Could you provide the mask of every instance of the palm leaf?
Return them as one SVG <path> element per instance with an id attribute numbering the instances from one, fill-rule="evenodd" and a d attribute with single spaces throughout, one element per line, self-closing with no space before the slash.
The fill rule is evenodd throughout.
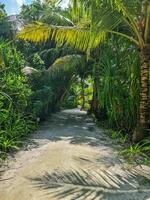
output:
<path id="1" fill-rule="evenodd" d="M 119 26 L 121 21 L 125 23 L 132 32 L 132 34 L 134 33 L 134 35 L 130 35 L 127 34 L 129 33 L 123 34 L 119 34 L 121 35 L 131 40 L 131 39 L 135 35 L 138 41 L 131 41 L 135 42 L 137 45 L 138 43 L 143 44 L 143 40 L 138 27 L 138 18 L 141 13 L 141 1 L 139 0 L 132 1 L 130 0 L 108 0 L 104 1 L 100 0 L 72 0 L 73 7 L 74 13 L 75 11 L 76 15 L 79 10 L 79 7 L 82 7 L 83 10 L 89 10 L 92 12 L 89 12 L 89 18 L 90 16 L 92 22 L 94 22 L 94 27 L 98 26 L 99 27 L 99 31 L 103 30 L 103 27 L 105 27 L 106 31 L 111 32 L 111 29 L 112 31 L 114 27 L 117 27 L 117 21 Z M 116 31 L 111 33 L 116 34 Z M 98 25 L 101 24 L 101 26 Z"/>
<path id="2" fill-rule="evenodd" d="M 81 50 L 85 51 L 90 48 L 96 48 L 99 44 L 105 40 L 106 34 L 105 32 L 95 33 L 97 32 L 91 32 L 91 31 L 87 29 L 83 29 L 78 27 L 72 26 L 74 27 L 56 26 L 48 25 L 41 23 L 35 23 L 37 24 L 32 24 L 25 26 L 23 30 L 19 33 L 18 33 L 17 37 L 20 39 L 27 40 L 35 42 L 44 42 L 48 40 L 54 40 L 58 42 L 60 44 L 64 44 L 65 42 L 70 45 Z"/>
<path id="3" fill-rule="evenodd" d="M 41 11 L 40 15 L 41 13 L 41 16 L 40 21 L 44 22 L 48 22 L 48 24 L 54 25 L 58 26 L 56 25 L 67 26 L 74 26 L 74 24 L 72 20 L 65 16 L 66 14 L 66 13 L 62 11 L 59 9 L 58 9 L 48 6 L 45 10 Z"/>
<path id="4" fill-rule="evenodd" d="M 126 6 L 124 5 L 126 4 L 122 3 L 126 1 L 118 0 L 110 0 L 112 5 L 114 5 L 114 8 L 118 10 L 117 11 L 121 12 L 124 17 L 124 20 L 133 31 L 136 35 L 140 44 L 143 45 L 144 41 L 143 42 L 142 35 L 140 33 L 138 26 L 138 25 L 135 19 L 135 15 L 132 15 L 131 11 L 127 8 L 130 6 Z M 137 8 L 135 6 L 135 5 L 135 3 L 133 9 Z M 127 2 L 129 2 L 128 0 Z"/>
<path id="5" fill-rule="evenodd" d="M 143 41 L 140 36 L 136 22 L 133 17 L 128 11 L 124 5 L 121 0 L 117 0 L 112 3 L 112 1 L 110 0 L 107 4 L 107 9 L 102 7 L 98 9 L 96 13 L 99 13 L 95 18 L 92 22 L 91 27 L 84 28 L 77 26 L 58 26 L 48 25 L 40 23 L 31 24 L 27 26 L 18 34 L 18 38 L 35 42 L 41 42 L 49 40 L 54 40 L 60 44 L 62 44 L 66 43 L 72 46 L 81 50 L 86 51 L 89 49 L 96 48 L 100 43 L 104 42 L 106 38 L 106 34 L 109 33 L 117 34 L 126 38 L 134 42 L 138 45 L 140 42 L 140 45 Z M 117 31 L 116 28 L 122 24 L 124 21 L 126 25 L 130 29 L 132 34 L 131 35 L 127 33 Z M 137 35 L 137 39 L 136 41 L 136 37 Z M 135 39 L 133 37 L 134 35 Z"/>
<path id="6" fill-rule="evenodd" d="M 69 55 L 62 57 L 56 60 L 54 63 L 48 70 L 50 74 L 51 75 L 53 75 L 60 74 L 60 76 L 63 70 L 64 73 L 69 72 L 73 74 L 77 71 L 76 70 L 78 67 L 79 66 L 85 65 L 85 56 L 77 55 Z"/>

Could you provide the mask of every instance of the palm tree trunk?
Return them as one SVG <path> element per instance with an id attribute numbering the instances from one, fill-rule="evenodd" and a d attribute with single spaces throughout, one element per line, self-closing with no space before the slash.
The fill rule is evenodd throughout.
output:
<path id="1" fill-rule="evenodd" d="M 147 127 L 148 123 L 148 114 L 149 96 L 149 67 L 150 53 L 150 49 L 146 47 L 147 48 L 142 49 L 140 55 L 141 62 L 140 77 L 141 88 L 140 89 L 140 100 L 139 115 L 136 129 L 135 130 L 133 136 L 133 142 L 137 142 L 142 140 L 145 136 L 145 131 Z"/>

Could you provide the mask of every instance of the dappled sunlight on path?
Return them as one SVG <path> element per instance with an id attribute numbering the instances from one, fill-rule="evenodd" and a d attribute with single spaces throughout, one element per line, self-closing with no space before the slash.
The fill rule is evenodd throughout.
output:
<path id="1" fill-rule="evenodd" d="M 39 131 L 31 136 L 24 146 L 24 149 L 20 150 L 14 157 L 8 161 L 8 167 L 4 174 L 2 175 L 0 183 L 0 200 L 57 200 L 61 199 L 68 200 L 117 200 L 135 200 L 146 200 L 150 199 L 149 176 L 149 168 L 142 169 L 142 166 L 133 167 L 124 163 L 123 159 L 118 156 L 117 147 L 120 147 L 112 143 L 111 139 L 106 136 L 101 129 L 97 128 L 94 122 L 86 115 L 87 114 L 76 109 L 74 110 L 68 110 L 58 113 L 52 115 L 50 119 L 43 123 Z"/>

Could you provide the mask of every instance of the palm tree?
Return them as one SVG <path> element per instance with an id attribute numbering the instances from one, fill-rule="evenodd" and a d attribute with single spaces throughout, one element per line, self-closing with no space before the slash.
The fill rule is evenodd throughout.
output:
<path id="1" fill-rule="evenodd" d="M 148 113 L 148 102 L 149 96 L 148 92 L 149 88 L 149 71 L 150 49 L 150 0 L 144 0 L 146 1 L 138 0 L 133 1 L 129 0 L 83 0 L 72 0 L 74 15 L 77 15 L 76 19 L 80 19 L 77 24 L 72 26 L 56 26 L 43 24 L 41 23 L 31 24 L 27 26 L 18 34 L 18 38 L 26 40 L 30 40 L 36 42 L 46 41 L 49 39 L 54 40 L 61 44 L 66 43 L 74 47 L 89 53 L 90 49 L 93 49 L 97 47 L 103 42 L 112 34 L 128 39 L 131 43 L 131 44 L 136 46 L 139 50 L 139 56 L 141 64 L 140 69 L 141 76 L 140 77 L 141 88 L 140 89 L 140 98 L 139 113 L 137 117 L 137 125 L 134 132 L 132 140 L 136 142 L 144 138 L 145 132 L 146 127 L 147 129 Z M 82 23 L 82 21 L 86 21 L 88 23 Z"/>

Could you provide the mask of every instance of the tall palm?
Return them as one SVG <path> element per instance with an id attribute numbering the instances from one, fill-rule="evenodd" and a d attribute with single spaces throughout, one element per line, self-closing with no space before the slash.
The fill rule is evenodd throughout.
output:
<path id="1" fill-rule="evenodd" d="M 107 39 L 110 34 L 114 34 L 123 37 L 127 39 L 134 45 L 139 49 L 139 55 L 141 63 L 141 74 L 140 81 L 141 83 L 139 113 L 137 123 L 133 136 L 133 140 L 136 141 L 143 139 L 148 120 L 148 99 L 149 77 L 150 44 L 150 0 L 133 0 L 135 1 L 127 0 L 72 0 L 73 10 L 74 15 L 81 19 L 87 20 L 88 24 L 77 23 L 77 25 L 71 26 L 57 26 L 42 24 L 32 24 L 25 27 L 18 35 L 19 38 L 36 42 L 44 41 L 49 39 L 53 39 L 58 42 L 62 44 L 65 42 L 81 50 L 90 52 L 89 50 L 97 47 L 101 43 Z"/>

